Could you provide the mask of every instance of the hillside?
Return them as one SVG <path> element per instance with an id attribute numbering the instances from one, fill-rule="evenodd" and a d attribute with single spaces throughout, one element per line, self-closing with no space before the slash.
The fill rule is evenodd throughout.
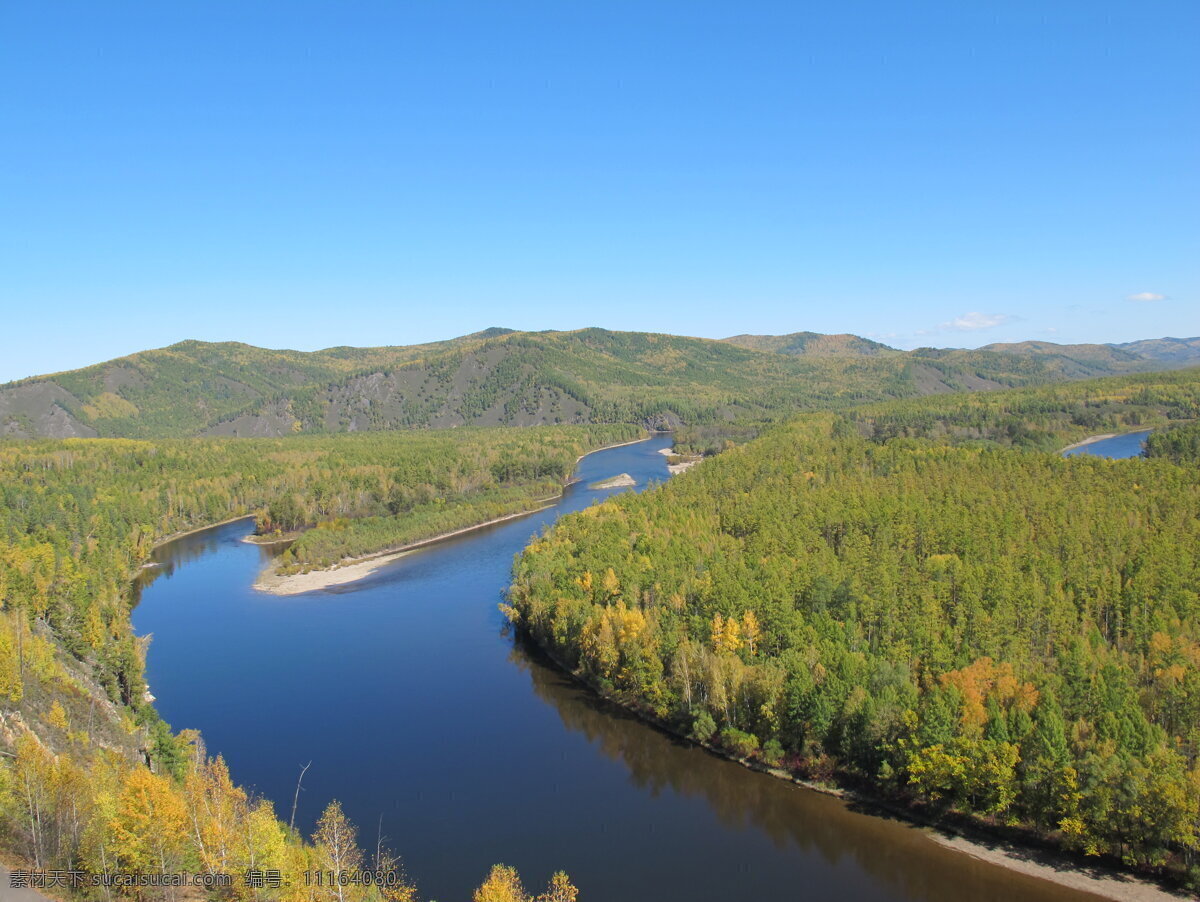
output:
<path id="1" fill-rule="evenodd" d="M 1200 351 L 1197 340 L 1164 339 L 1124 349 L 1106 346 L 998 345 L 976 351 L 924 349 L 904 353 L 856 336 L 800 333 L 784 336 L 740 336 L 722 341 L 658 334 L 587 329 L 571 332 L 517 332 L 495 328 L 446 341 L 402 347 L 333 348 L 315 352 L 274 351 L 241 344 L 188 341 L 77 370 L 0 385 L 0 435 L 15 437 L 116 437 L 149 438 L 207 436 L 261 437 L 406 428 L 635 422 L 653 428 L 770 418 L 782 413 L 964 390 L 987 390 L 1178 366 Z"/>
<path id="2" fill-rule="evenodd" d="M 519 557 L 506 615 L 583 681 L 654 720 L 731 755 L 825 782 L 837 775 L 936 817 L 947 813 L 1025 830 L 1073 849 L 1171 873 L 1196 887 L 1200 793 L 1200 545 L 1200 472 L 1191 464 L 1200 405 L 1200 368 L 1014 391 L 876 404 L 843 412 L 804 414 L 644 495 L 624 495 L 560 519 Z M 1153 459 L 1064 458 L 1053 451 L 1089 430 L 1175 424 Z"/>
<path id="3" fill-rule="evenodd" d="M 493 335 L 491 330 L 448 341 L 405 347 L 365 349 L 338 347 L 310 353 L 285 350 L 269 350 L 235 342 L 209 343 L 189 340 L 161 349 L 146 351 L 72 371 L 26 379 L 0 386 L 0 435 L 23 437 L 166 437 L 198 434 L 204 426 L 269 398 L 284 396 L 308 386 L 335 381 L 353 373 L 395 366 Z"/>

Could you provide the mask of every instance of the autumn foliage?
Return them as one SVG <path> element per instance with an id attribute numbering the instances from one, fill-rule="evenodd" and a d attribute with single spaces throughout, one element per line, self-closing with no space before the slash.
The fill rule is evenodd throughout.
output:
<path id="1" fill-rule="evenodd" d="M 1042 453 L 1055 434 L 1092 416 L 1137 418 L 1151 404 L 1178 417 L 1200 415 L 1200 373 L 1192 371 L 1162 380 L 1109 381 L 1104 400 L 1090 401 L 1087 386 L 912 401 L 800 417 L 644 495 L 625 495 L 559 521 L 526 549 L 517 564 L 508 604 L 519 626 L 597 688 L 735 756 L 792 761 L 802 773 L 846 772 L 903 798 L 1036 830 L 1089 853 L 1108 853 L 1134 864 L 1185 869 L 1200 853 L 1200 474 L 1168 456 L 1118 461 Z"/>

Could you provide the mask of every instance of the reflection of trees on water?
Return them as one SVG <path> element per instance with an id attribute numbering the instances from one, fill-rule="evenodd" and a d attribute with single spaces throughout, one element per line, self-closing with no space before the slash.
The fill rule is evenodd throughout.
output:
<path id="1" fill-rule="evenodd" d="M 733 831 L 752 827 L 767 835 L 778 850 L 793 847 L 806 854 L 817 854 L 832 867 L 845 859 L 886 887 L 885 897 L 932 902 L 956 902 L 968 897 L 979 902 L 1006 902 L 1015 898 L 1037 902 L 1070 902 L 1095 898 L 988 864 L 937 845 L 911 824 L 881 816 L 866 816 L 843 801 L 751 771 L 645 724 L 623 708 L 601 699 L 559 671 L 536 649 L 517 639 L 509 660 L 529 673 L 535 695 L 555 708 L 566 728 L 584 735 L 610 759 L 624 764 L 633 785 L 657 797 L 666 789 L 687 797 L 703 797 L 723 827 Z M 819 886 L 821 880 L 838 881 L 835 873 L 814 873 L 811 898 L 820 898 L 824 892 L 837 892 L 835 885 Z"/>
<path id="2" fill-rule="evenodd" d="M 149 563 L 156 565 L 140 570 L 133 582 L 135 602 L 140 600 L 140 593 L 161 576 L 169 576 L 185 564 L 217 550 L 231 535 L 240 537 L 249 533 L 252 521 L 248 516 L 243 520 L 214 527 L 179 537 L 153 549 Z M 287 547 L 283 543 L 269 546 L 256 546 L 264 562 Z"/>

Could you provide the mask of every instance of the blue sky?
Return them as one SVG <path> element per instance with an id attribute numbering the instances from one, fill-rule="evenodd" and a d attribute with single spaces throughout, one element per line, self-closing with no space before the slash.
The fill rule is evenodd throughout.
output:
<path id="1" fill-rule="evenodd" d="M 239 340 L 270 347 L 400 344 L 444 338 L 493 325 L 532 329 L 598 326 L 720 337 L 741 332 L 852 331 L 898 345 L 974 346 L 999 340 L 1110 341 L 1200 333 L 1200 3 L 1181 2 L 685 2 L 171 2 L 0 3 L 0 380 L 77 366 L 187 338 Z"/>

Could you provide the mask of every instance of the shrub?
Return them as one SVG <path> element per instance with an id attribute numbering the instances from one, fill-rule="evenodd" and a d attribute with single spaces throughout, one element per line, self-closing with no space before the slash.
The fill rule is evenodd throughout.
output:
<path id="1" fill-rule="evenodd" d="M 701 742 L 706 742 L 713 736 L 716 731 L 716 725 L 710 713 L 706 711 L 702 711 L 695 719 L 692 728 L 692 736 Z"/>
<path id="2" fill-rule="evenodd" d="M 749 757 L 758 751 L 759 743 L 757 737 L 731 727 L 727 727 L 720 732 L 720 741 L 723 746 L 738 757 Z"/>
<path id="3" fill-rule="evenodd" d="M 779 766 L 783 760 L 784 756 L 784 750 L 780 742 L 776 739 L 770 739 L 763 745 L 763 759 L 772 767 Z"/>

